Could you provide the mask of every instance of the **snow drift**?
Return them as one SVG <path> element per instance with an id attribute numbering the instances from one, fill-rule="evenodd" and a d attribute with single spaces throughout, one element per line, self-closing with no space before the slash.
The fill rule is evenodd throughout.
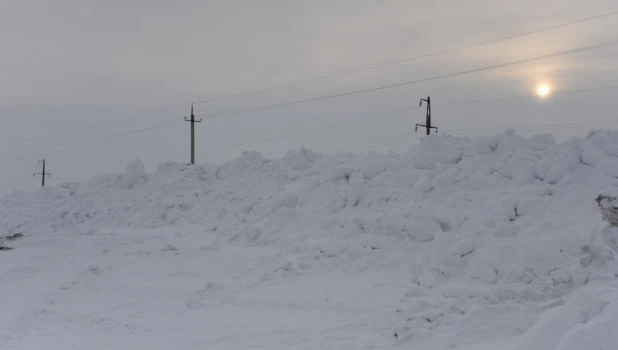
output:
<path id="1" fill-rule="evenodd" d="M 222 165 L 161 164 L 154 173 L 146 173 L 139 160 L 129 165 L 124 173 L 100 176 L 83 183 L 67 183 L 33 193 L 16 192 L 0 201 L 0 229 L 8 234 L 19 232 L 34 236 L 75 235 L 95 235 L 102 230 L 151 229 L 197 229 L 205 235 L 236 244 L 275 248 L 290 258 L 280 269 L 258 278 L 263 282 L 279 278 L 296 278 L 323 264 L 358 276 L 380 271 L 400 271 L 407 289 L 393 301 L 401 304 L 392 314 L 399 326 L 391 328 L 392 346 L 403 345 L 409 348 L 450 348 L 454 342 L 459 348 L 582 349 L 593 338 L 596 348 L 617 348 L 609 328 L 618 322 L 607 314 L 618 307 L 618 296 L 609 287 L 618 272 L 615 256 L 618 249 L 618 230 L 603 223 L 595 199 L 618 185 L 618 131 L 598 130 L 583 138 L 575 138 L 559 144 L 548 133 L 524 139 L 508 129 L 503 135 L 470 139 L 447 136 L 428 136 L 419 147 L 404 153 L 322 155 L 307 149 L 292 150 L 280 160 L 270 160 L 255 152 L 245 152 L 237 159 Z"/>

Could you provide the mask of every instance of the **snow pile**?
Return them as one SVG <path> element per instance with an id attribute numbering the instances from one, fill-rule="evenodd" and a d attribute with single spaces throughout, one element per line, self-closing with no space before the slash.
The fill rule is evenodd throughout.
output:
<path id="1" fill-rule="evenodd" d="M 601 130 L 558 144 L 550 134 L 537 135 L 527 139 L 507 130 L 503 135 L 471 139 L 429 135 L 419 147 L 402 154 L 353 154 L 321 155 L 307 149 L 293 150 L 279 160 L 270 160 L 255 152 L 245 152 L 236 160 L 219 166 L 210 164 L 195 166 L 165 162 L 153 173 L 147 174 L 139 160 L 129 165 L 124 174 L 100 176 L 83 183 L 68 183 L 34 193 L 15 193 L 0 201 L 0 230 L 44 237 L 71 235 L 78 236 L 130 229 L 193 230 L 209 240 L 204 249 L 214 249 L 214 241 L 278 251 L 273 259 L 283 259 L 280 266 L 242 276 L 252 288 L 302 279 L 320 271 L 321 276 L 337 271 L 347 276 L 393 276 L 401 290 L 387 301 L 368 299 L 366 303 L 385 305 L 393 310 L 387 321 L 380 317 L 380 324 L 393 323 L 387 334 L 379 333 L 393 345 L 404 345 L 409 348 L 432 348 L 584 349 L 594 339 L 596 348 L 617 348 L 609 330 L 618 323 L 607 313 L 618 308 L 618 293 L 612 288 L 618 268 L 615 258 L 618 247 L 618 229 L 604 225 L 596 203 L 603 206 L 605 219 L 616 216 L 612 199 L 595 199 L 618 185 L 618 131 Z M 182 245 L 168 244 L 158 250 L 181 255 Z"/>
<path id="2" fill-rule="evenodd" d="M 599 208 L 603 216 L 603 220 L 611 224 L 611 225 L 618 226 L 618 193 L 615 189 L 611 189 L 600 193 L 596 200 Z"/>

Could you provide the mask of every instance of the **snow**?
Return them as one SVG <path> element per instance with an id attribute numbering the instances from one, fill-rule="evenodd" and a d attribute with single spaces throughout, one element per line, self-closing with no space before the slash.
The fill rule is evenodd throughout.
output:
<path id="1" fill-rule="evenodd" d="M 618 325 L 618 229 L 606 221 L 618 198 L 618 131 L 598 130 L 559 144 L 548 133 L 525 138 L 508 129 L 503 135 L 473 139 L 431 134 L 419 146 L 401 154 L 320 154 L 305 148 L 290 151 L 281 159 L 267 159 L 255 151 L 243 152 L 238 159 L 221 165 L 164 163 L 148 174 L 139 159 L 128 165 L 124 173 L 98 176 L 83 183 L 67 183 L 33 193 L 15 192 L 0 201 L 0 237 L 21 233 L 20 238 L 0 243 L 15 249 L 0 252 L 0 342 L 2 349 L 385 349 L 617 349 L 618 339 L 611 333 Z"/>
<path id="2" fill-rule="evenodd" d="M 596 169 L 600 172 L 608 176 L 614 177 L 618 178 L 618 161 L 611 159 L 603 159 L 596 164 Z"/>
<path id="3" fill-rule="evenodd" d="M 542 151 L 550 147 L 555 146 L 556 142 L 554 138 L 551 134 L 539 134 L 532 136 L 529 140 L 529 146 L 532 150 L 537 151 Z"/>
<path id="4" fill-rule="evenodd" d="M 608 155 L 614 157 L 618 157 L 618 145 L 610 145 L 608 146 L 603 148 L 604 152 Z"/>
<path id="5" fill-rule="evenodd" d="M 125 176 L 123 178 L 123 188 L 130 189 L 141 183 L 146 182 L 148 177 L 145 167 L 139 158 L 138 159 L 130 163 L 127 167 L 125 172 Z"/>

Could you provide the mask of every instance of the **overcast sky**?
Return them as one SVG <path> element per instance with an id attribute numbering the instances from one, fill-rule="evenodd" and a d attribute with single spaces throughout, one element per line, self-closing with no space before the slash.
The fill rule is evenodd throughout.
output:
<path id="1" fill-rule="evenodd" d="M 47 158 L 52 185 L 64 180 L 81 180 L 97 174 L 123 171 L 127 163 L 139 156 L 151 171 L 165 160 L 187 161 L 189 157 L 189 124 L 180 122 L 189 112 L 188 107 L 51 137 L 42 137 L 197 101 L 300 81 L 468 45 L 616 11 L 615 0 L 550 0 L 544 1 L 446 0 L 424 1 L 400 0 L 224 0 L 213 1 L 111 0 L 0 0 L 0 196 L 12 190 L 36 190 L 39 182 L 32 177 L 38 158 Z M 292 137 L 238 147 L 226 146 L 289 134 L 417 106 L 419 98 L 431 95 L 434 105 L 533 94 L 538 83 L 549 83 L 555 92 L 547 99 L 523 99 L 433 108 L 433 122 L 443 130 L 476 129 L 457 133 L 496 134 L 508 126 L 522 126 L 520 134 L 528 136 L 538 132 L 554 132 L 558 139 L 585 134 L 593 125 L 537 131 L 529 129 L 535 125 L 616 120 L 618 125 L 618 90 L 560 95 L 565 91 L 618 85 L 618 45 L 454 77 L 338 98 L 206 120 L 197 126 L 197 161 L 220 163 L 238 156 L 243 149 L 256 149 L 268 157 L 278 157 L 301 144 L 317 151 L 413 131 L 415 123 L 425 122 L 422 109 Z M 428 58 L 319 81 L 196 105 L 197 115 L 311 98 L 437 76 L 524 59 L 618 39 L 618 14 L 562 28 Z M 413 139 L 415 134 L 353 146 L 345 150 L 403 150 L 417 140 L 381 147 L 385 143 Z M 168 122 L 178 123 L 93 144 L 96 139 Z M 68 150 L 88 139 L 91 145 Z"/>

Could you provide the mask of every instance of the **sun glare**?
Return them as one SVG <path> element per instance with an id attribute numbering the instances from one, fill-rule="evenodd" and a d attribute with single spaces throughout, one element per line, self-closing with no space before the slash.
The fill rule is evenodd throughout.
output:
<path id="1" fill-rule="evenodd" d="M 537 96 L 544 98 L 548 96 L 551 92 L 551 88 L 549 85 L 545 84 L 542 84 L 537 87 L 536 92 Z"/>

